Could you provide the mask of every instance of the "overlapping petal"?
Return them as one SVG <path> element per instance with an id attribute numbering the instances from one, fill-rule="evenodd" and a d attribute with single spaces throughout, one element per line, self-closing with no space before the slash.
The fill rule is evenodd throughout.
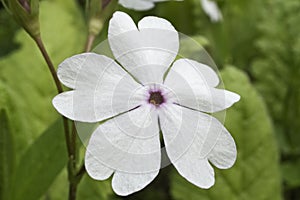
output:
<path id="1" fill-rule="evenodd" d="M 93 53 L 83 53 L 67 59 L 61 63 L 58 69 L 58 76 L 61 82 L 74 90 L 57 95 L 53 100 L 54 107 L 63 115 L 73 120 L 85 122 L 97 122 L 108 118 L 129 110 L 138 106 L 141 100 L 137 97 L 135 102 L 131 101 L 129 105 L 129 98 L 131 93 L 141 86 L 125 71 L 113 60 L 107 57 Z"/>
<path id="2" fill-rule="evenodd" d="M 157 113 L 153 111 L 153 107 L 144 105 L 131 111 L 116 117 L 99 126 L 93 134 L 88 144 L 85 159 L 85 164 L 89 175 L 96 179 L 101 180 L 106 179 L 114 172 L 112 184 L 114 191 L 120 195 L 127 195 L 137 191 L 143 188 L 151 182 L 159 172 L 161 159 L 160 148 L 158 120 Z"/>
<path id="3" fill-rule="evenodd" d="M 191 108 L 196 109 L 200 111 L 211 113 L 217 112 L 225 109 L 231 106 L 240 99 L 240 96 L 232 92 L 226 90 L 214 88 L 220 82 L 215 72 L 209 67 L 203 64 L 187 59 L 178 59 L 173 65 L 167 76 L 165 81 L 165 85 L 172 89 L 177 96 L 179 100 L 175 103 Z"/>
<path id="4" fill-rule="evenodd" d="M 123 196 L 126 196 L 142 189 L 152 182 L 154 178 L 158 175 L 159 171 L 159 170 L 156 171 L 148 173 L 135 173 L 115 172 L 115 173 L 112 180 L 112 187 L 116 194 Z"/>
<path id="5" fill-rule="evenodd" d="M 208 161 L 210 161 L 219 168 L 230 168 L 236 159 L 236 149 L 234 141 L 223 125 L 216 119 L 209 115 L 174 104 L 164 108 L 159 114 L 165 146 L 168 156 L 178 172 L 190 182 L 202 188 L 210 188 L 214 183 L 214 171 Z"/>
<path id="6" fill-rule="evenodd" d="M 107 179 L 113 174 L 114 170 L 103 163 L 102 160 L 97 158 L 100 155 L 95 155 L 88 151 L 86 151 L 85 158 L 85 167 L 89 176 L 90 176 L 94 179 L 99 180 L 103 180 Z"/>
<path id="7" fill-rule="evenodd" d="M 202 7 L 204 11 L 209 17 L 212 22 L 217 22 L 222 20 L 223 18 L 222 14 L 216 2 L 215 2 L 211 0 L 200 0 Z"/>
<path id="8" fill-rule="evenodd" d="M 125 196 L 133 193 L 142 189 L 152 182 L 154 178 L 158 175 L 159 171 L 160 170 L 152 171 L 154 172 L 142 173 L 130 173 L 118 171 L 114 171 L 114 170 L 106 166 L 87 151 L 85 158 L 87 164 L 88 162 L 89 164 L 90 165 L 86 165 L 86 169 L 89 175 L 94 179 L 99 180 L 103 180 L 107 179 L 114 173 L 112 181 L 112 187 L 116 194 L 123 196 Z"/>
<path id="9" fill-rule="evenodd" d="M 179 38 L 177 32 L 170 22 L 161 18 L 155 17 L 144 17 L 138 24 L 138 29 L 132 19 L 127 14 L 120 12 L 116 12 L 110 21 L 108 38 L 110 46 L 114 56 L 120 63 L 126 69 L 135 77 L 144 84 L 151 82 L 161 83 L 163 78 L 164 73 L 174 60 L 178 52 L 179 44 Z"/>
<path id="10" fill-rule="evenodd" d="M 91 137 L 91 138 L 87 147 L 87 152 L 95 157 L 101 163 L 114 170 L 129 173 L 148 173 L 159 170 L 160 166 L 160 150 L 159 131 L 157 119 L 157 115 L 150 106 L 142 106 L 129 112 L 116 117 L 113 119 L 109 120 L 97 128 Z M 93 165 L 93 163 L 86 159 L 86 166 Z"/>

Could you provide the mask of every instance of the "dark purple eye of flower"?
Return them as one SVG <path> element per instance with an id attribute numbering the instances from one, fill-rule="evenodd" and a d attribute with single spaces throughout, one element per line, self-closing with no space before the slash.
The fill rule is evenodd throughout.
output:
<path id="1" fill-rule="evenodd" d="M 162 94 L 161 95 L 161 91 L 153 91 L 155 92 L 150 92 L 150 96 L 148 102 L 156 106 L 158 106 L 165 102 L 165 100 Z"/>

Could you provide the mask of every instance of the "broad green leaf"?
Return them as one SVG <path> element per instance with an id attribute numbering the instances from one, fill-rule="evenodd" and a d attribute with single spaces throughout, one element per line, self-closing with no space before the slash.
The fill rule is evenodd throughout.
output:
<path id="1" fill-rule="evenodd" d="M 227 112 L 225 125 L 235 139 L 238 153 L 237 161 L 231 169 L 225 170 L 216 169 L 216 183 L 211 189 L 207 190 L 199 188 L 190 183 L 176 173 L 172 174 L 171 189 L 171 193 L 175 200 L 188 199 L 215 200 L 225 199 L 236 200 L 263 200 L 268 199 L 277 200 L 281 199 L 281 192 L 279 170 L 278 154 L 273 128 L 264 103 L 244 73 L 232 67 L 227 67 L 221 73 L 226 89 L 233 91 L 241 95 L 241 101 L 229 108 Z"/>
<path id="2" fill-rule="evenodd" d="M 18 165 L 16 169 L 14 180 L 13 191 L 13 200 L 24 200 L 24 196 L 27 199 L 34 200 L 38 199 L 45 193 L 56 177 L 61 171 L 67 163 L 67 157 L 64 136 L 62 119 L 59 119 L 47 129 L 27 150 L 21 158 Z"/>
<path id="3" fill-rule="evenodd" d="M 90 178 L 86 173 L 78 186 L 77 195 L 77 199 L 80 200 L 109 200 L 116 199 L 111 187 L 111 180 L 99 181 L 94 180 Z M 63 200 L 68 198 L 68 191 L 67 172 L 65 169 L 56 179 L 44 196 L 44 197 L 39 200 L 55 200 L 59 199 Z"/>
<path id="4" fill-rule="evenodd" d="M 12 136 L 10 131 L 8 118 L 5 110 L 4 109 L 0 109 L 0 200 L 5 200 L 10 199 L 11 190 L 12 178 L 13 171 L 14 167 L 14 156 L 13 141 Z"/>
<path id="5" fill-rule="evenodd" d="M 47 67 L 38 49 L 31 38 L 26 34 L 24 30 L 20 29 L 16 33 L 14 40 L 16 43 L 20 44 L 20 48 L 12 52 L 4 57 L 0 57 L 0 81 L 2 81 L 11 98 L 10 104 L 11 104 L 8 114 L 10 118 L 14 123 L 11 130 L 14 135 L 17 159 L 18 160 L 20 156 L 26 149 L 48 126 L 52 122 L 56 119 L 57 115 L 52 105 L 51 100 L 56 94 L 56 90 L 54 84 Z M 82 51 L 86 34 L 81 12 L 77 7 L 76 2 L 72 0 L 52 0 L 50 1 L 41 1 L 40 8 L 40 19 L 42 36 L 46 47 L 55 65 L 56 66 L 66 58 Z M 7 23 L 2 26 L 9 26 Z"/>
<path id="6" fill-rule="evenodd" d="M 78 186 L 77 193 L 77 199 L 80 200 L 100 200 L 98 199 L 105 200 L 110 200 L 115 199 L 117 198 L 113 198 L 116 196 L 112 190 L 111 185 L 111 180 L 100 181 L 94 180 L 87 175 L 89 174 L 85 174 L 82 179 Z M 68 184 L 67 179 L 68 179 L 66 167 L 56 178 L 52 185 L 51 186 L 45 194 L 40 200 L 63 200 L 68 198 Z M 85 149 L 86 148 L 81 148 L 79 161 L 80 160 L 82 160 L 84 155 Z"/>

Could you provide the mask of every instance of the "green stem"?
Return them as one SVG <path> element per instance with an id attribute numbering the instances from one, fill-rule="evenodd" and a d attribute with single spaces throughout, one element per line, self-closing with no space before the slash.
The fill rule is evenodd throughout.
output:
<path id="1" fill-rule="evenodd" d="M 69 176 L 69 200 L 76 200 L 76 195 L 78 183 L 76 180 L 76 169 L 77 171 L 76 164 L 76 132 L 75 123 L 76 122 L 72 121 L 72 129 L 71 134 L 69 138 L 70 147 L 69 160 L 68 170 Z"/>
<path id="2" fill-rule="evenodd" d="M 52 62 L 47 52 L 40 36 L 38 36 L 34 38 L 34 40 L 36 43 L 44 58 L 55 83 L 58 93 L 62 93 L 63 92 L 62 85 L 61 85 L 56 73 L 56 71 Z"/>
<path id="3" fill-rule="evenodd" d="M 71 183 L 69 183 L 69 200 L 76 200 L 77 185 L 75 185 Z"/>
<path id="4" fill-rule="evenodd" d="M 69 184 L 69 200 L 76 200 L 76 194 L 78 182 L 73 180 L 76 180 L 76 159 L 75 155 L 76 149 L 76 131 L 75 126 L 73 121 L 73 129 L 71 135 L 70 134 L 68 119 L 63 116 L 62 115 L 63 120 L 64 130 L 68 156 L 69 162 L 68 166 Z M 58 93 L 62 93 L 63 89 L 61 84 L 56 73 L 56 71 L 47 51 L 40 36 L 36 36 L 38 37 L 33 38 L 42 54 L 47 64 L 49 70 L 51 74 L 57 89 Z"/>
<path id="5" fill-rule="evenodd" d="M 89 34 L 87 38 L 87 39 L 85 47 L 85 52 L 90 52 L 92 48 L 92 46 L 94 42 L 96 35 L 92 34 Z"/>
<path id="6" fill-rule="evenodd" d="M 76 181 L 79 183 L 86 172 L 85 166 L 83 163 L 77 174 L 76 175 Z"/>

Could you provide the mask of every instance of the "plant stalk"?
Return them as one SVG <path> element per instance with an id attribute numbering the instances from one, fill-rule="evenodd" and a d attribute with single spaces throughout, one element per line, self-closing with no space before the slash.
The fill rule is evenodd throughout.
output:
<path id="1" fill-rule="evenodd" d="M 87 38 L 87 39 L 85 47 L 85 52 L 90 52 L 92 48 L 92 46 L 94 42 L 96 36 L 93 34 L 89 34 Z"/>
<path id="2" fill-rule="evenodd" d="M 37 36 L 34 40 L 36 43 L 44 58 L 47 64 L 49 70 L 55 83 L 58 93 L 62 93 L 63 92 L 62 85 L 61 85 L 57 75 L 53 64 L 47 52 L 42 40 L 40 36 Z"/>
<path id="3" fill-rule="evenodd" d="M 69 200 L 76 200 L 76 193 L 77 189 L 78 181 L 73 181 L 76 180 L 76 159 L 75 155 L 76 151 L 76 132 L 75 126 L 73 121 L 73 128 L 72 133 L 70 133 L 68 121 L 68 119 L 63 116 L 62 115 L 63 120 L 64 130 L 68 156 L 69 162 L 68 166 L 69 184 Z M 40 36 L 36 36 L 38 37 L 33 38 L 36 43 L 46 62 L 55 84 L 58 93 L 62 93 L 63 89 L 61 84 L 56 73 L 56 71 L 47 51 Z"/>

